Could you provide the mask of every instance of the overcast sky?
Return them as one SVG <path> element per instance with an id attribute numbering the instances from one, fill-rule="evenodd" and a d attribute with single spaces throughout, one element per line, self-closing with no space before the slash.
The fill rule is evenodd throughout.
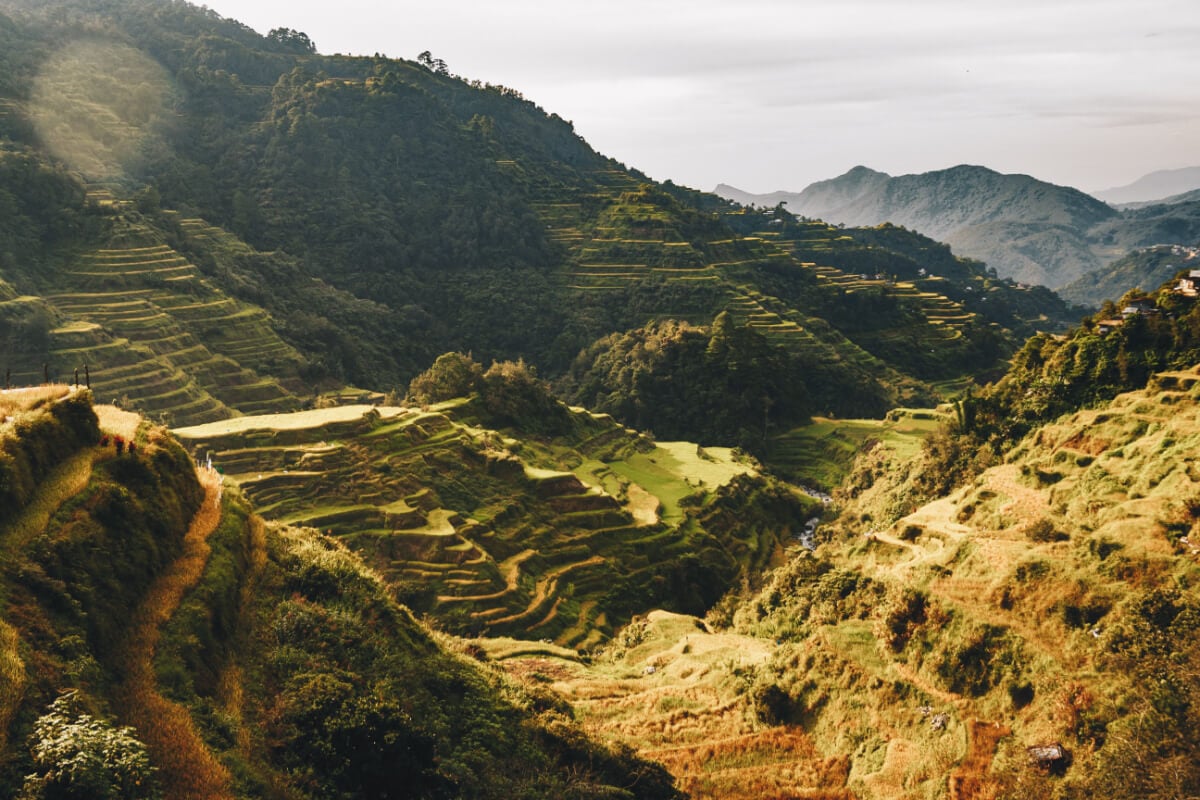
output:
<path id="1" fill-rule="evenodd" d="M 752 192 L 799 189 L 860 164 L 896 175 L 973 163 L 1093 191 L 1123 185 L 1151 171 L 1200 165 L 1200 0 L 821 0 L 542 0 L 385 2 L 381 0 L 206 0 L 207 7 L 265 33 L 276 26 L 303 30 L 323 53 L 382 54 L 410 59 L 427 49 L 462 77 L 503 84 L 566 119 L 598 150 L 656 178 L 708 190 L 723 181 Z"/>

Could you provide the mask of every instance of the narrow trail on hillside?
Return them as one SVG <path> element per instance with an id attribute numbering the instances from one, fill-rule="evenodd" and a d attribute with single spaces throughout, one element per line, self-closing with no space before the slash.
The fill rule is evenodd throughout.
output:
<path id="1" fill-rule="evenodd" d="M 955 708 L 959 713 L 964 713 L 967 709 L 967 701 L 960 694 L 941 689 L 923 678 L 908 664 L 897 661 L 891 661 L 890 666 L 903 680 L 921 690 L 927 695 Z"/>
<path id="2" fill-rule="evenodd" d="M 201 470 L 201 481 L 205 489 L 205 497 L 184 538 L 182 555 L 154 582 L 132 620 L 128 637 L 118 652 L 118 661 L 126 672 L 116 692 L 127 717 L 149 749 L 154 763 L 162 773 L 164 785 L 173 789 L 165 795 L 166 800 L 233 800 L 230 775 L 206 747 L 186 708 L 163 697 L 157 688 L 153 662 L 161 627 L 171 619 L 186 592 L 199 581 L 210 553 L 207 539 L 220 522 L 220 477 Z"/>

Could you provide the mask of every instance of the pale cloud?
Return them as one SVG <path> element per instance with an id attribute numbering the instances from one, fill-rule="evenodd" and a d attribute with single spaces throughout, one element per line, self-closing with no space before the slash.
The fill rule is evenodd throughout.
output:
<path id="1" fill-rule="evenodd" d="M 1199 164 L 1197 111 L 1200 99 L 1200 5 L 1193 0 L 920 0 L 848 0 L 839 3 L 785 0 L 609 0 L 519 0 L 515 2 L 387 3 L 371 0 L 209 0 L 210 8 L 264 31 L 281 25 L 305 30 L 323 52 L 382 53 L 409 58 L 428 48 L 462 76 L 512 86 L 550 111 L 570 120 L 597 149 L 653 176 L 707 189 L 722 180 L 752 190 L 797 189 L 859 163 L 893 173 L 941 168 L 965 161 L 1094 189 L 1127 182 L 1150 170 Z"/>

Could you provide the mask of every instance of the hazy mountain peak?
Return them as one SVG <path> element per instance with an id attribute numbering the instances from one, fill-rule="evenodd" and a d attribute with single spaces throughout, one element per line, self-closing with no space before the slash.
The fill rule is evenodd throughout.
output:
<path id="1" fill-rule="evenodd" d="M 1138 203 L 1165 199 L 1200 188 L 1200 166 L 1155 171 L 1144 176 L 1129 184 L 1093 193 L 1095 197 L 1113 204 Z"/>
<path id="2" fill-rule="evenodd" d="M 841 176 L 833 180 L 848 179 L 855 179 L 859 180 L 870 177 L 882 177 L 886 178 L 891 176 L 884 172 L 873 169 L 863 165 L 857 165 L 849 170 Z"/>

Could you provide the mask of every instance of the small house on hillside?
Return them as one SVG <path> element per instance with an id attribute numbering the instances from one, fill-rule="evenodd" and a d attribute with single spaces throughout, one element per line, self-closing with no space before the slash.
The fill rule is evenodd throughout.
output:
<path id="1" fill-rule="evenodd" d="M 1097 321 L 1097 332 L 1102 336 L 1110 333 L 1123 325 L 1125 320 L 1122 318 L 1111 318 Z"/>
<path id="2" fill-rule="evenodd" d="M 1189 274 L 1181 278 L 1178 285 L 1175 288 L 1175 292 L 1188 297 L 1197 297 L 1200 293 L 1200 269 L 1189 270 Z"/>
<path id="3" fill-rule="evenodd" d="M 1121 313 L 1124 317 L 1128 317 L 1138 315 L 1150 315 L 1158 313 L 1158 309 L 1154 301 L 1148 298 L 1140 298 L 1132 300 L 1123 308 Z"/>

